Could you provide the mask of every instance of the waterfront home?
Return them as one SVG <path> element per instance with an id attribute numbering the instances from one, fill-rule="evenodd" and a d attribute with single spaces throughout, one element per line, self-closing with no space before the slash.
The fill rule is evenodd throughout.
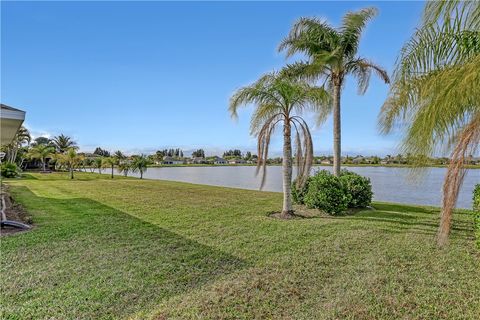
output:
<path id="1" fill-rule="evenodd" d="M 200 157 L 196 157 L 192 158 L 192 159 L 191 163 L 196 164 L 205 164 L 208 162 L 204 159 L 206 158 Z"/>
<path id="2" fill-rule="evenodd" d="M 165 156 L 163 159 L 163 164 L 168 165 L 177 165 L 185 163 L 181 160 L 179 160 L 169 156 Z"/>
<path id="3" fill-rule="evenodd" d="M 245 164 L 246 162 L 245 160 L 241 159 L 232 159 L 227 162 L 230 164 Z"/>
<path id="4" fill-rule="evenodd" d="M 325 160 L 321 160 L 320 163 L 320 164 L 329 165 L 333 164 L 333 161 L 330 159 L 323 159 Z"/>
<path id="5" fill-rule="evenodd" d="M 228 161 L 220 157 L 216 156 L 215 155 L 213 162 L 214 164 L 218 164 L 222 165 L 224 164 L 228 164 Z"/>
<path id="6" fill-rule="evenodd" d="M 0 119 L 1 136 L 0 134 L 1 141 L 1 145 L 6 145 L 12 142 L 18 130 L 21 126 L 25 118 L 25 111 L 13 108 L 4 104 L 1 104 Z"/>

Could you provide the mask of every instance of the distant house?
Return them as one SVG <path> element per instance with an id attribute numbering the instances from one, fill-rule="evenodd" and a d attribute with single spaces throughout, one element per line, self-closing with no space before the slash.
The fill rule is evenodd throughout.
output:
<path id="1" fill-rule="evenodd" d="M 333 161 L 329 159 L 323 159 L 325 160 L 321 160 L 320 163 L 322 164 L 329 165 L 333 164 Z"/>
<path id="2" fill-rule="evenodd" d="M 381 159 L 380 164 L 383 165 L 389 164 L 389 161 L 387 160 L 382 160 Z"/>
<path id="3" fill-rule="evenodd" d="M 193 159 L 192 157 L 192 162 L 190 163 L 197 164 L 204 164 L 208 162 L 204 159 L 206 158 L 200 157 L 194 157 Z"/>
<path id="4" fill-rule="evenodd" d="M 228 161 L 224 159 L 217 156 L 216 155 L 213 161 L 214 164 L 228 164 Z"/>
<path id="5" fill-rule="evenodd" d="M 352 161 L 352 163 L 357 164 L 366 163 L 366 161 L 364 157 L 359 156 L 359 157 L 354 158 Z"/>
<path id="6" fill-rule="evenodd" d="M 230 164 L 245 164 L 246 162 L 245 160 L 241 159 L 232 159 L 227 162 Z"/>
<path id="7" fill-rule="evenodd" d="M 165 156 L 163 159 L 163 164 L 168 165 L 174 165 L 183 164 L 183 161 L 179 160 L 169 156 Z"/>

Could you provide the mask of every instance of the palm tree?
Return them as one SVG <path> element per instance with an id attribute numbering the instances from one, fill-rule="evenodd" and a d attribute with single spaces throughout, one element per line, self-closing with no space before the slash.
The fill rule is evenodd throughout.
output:
<path id="1" fill-rule="evenodd" d="M 40 144 L 33 147 L 28 151 L 27 156 L 31 159 L 38 159 L 42 162 L 43 170 L 44 171 L 46 171 L 46 158 L 54 154 L 54 147 L 48 145 Z"/>
<path id="2" fill-rule="evenodd" d="M 56 136 L 52 139 L 52 143 L 55 147 L 58 153 L 63 153 L 67 151 L 71 148 L 79 149 L 78 148 L 75 142 L 69 137 L 62 134 Z"/>
<path id="3" fill-rule="evenodd" d="M 22 126 L 19 129 L 15 135 L 13 141 L 7 146 L 8 160 L 8 161 L 13 162 L 15 162 L 17 157 L 18 151 L 18 149 L 22 147 L 22 145 L 29 143 L 30 143 L 31 139 L 30 133 L 29 132 L 26 128 Z"/>
<path id="4" fill-rule="evenodd" d="M 103 167 L 103 157 L 95 157 L 93 161 L 93 164 L 94 168 L 98 169 L 98 173 L 101 174 L 101 170 Z"/>
<path id="5" fill-rule="evenodd" d="M 114 176 L 114 166 L 118 164 L 118 160 L 114 157 L 103 157 L 102 160 L 102 167 L 107 168 L 111 168 L 111 177 L 113 180 Z"/>
<path id="6" fill-rule="evenodd" d="M 74 169 L 78 167 L 82 162 L 84 160 L 83 156 L 77 154 L 75 148 L 69 148 L 65 153 L 61 153 L 56 156 L 58 162 L 62 165 L 66 166 L 70 173 L 70 178 L 74 180 Z"/>
<path id="7" fill-rule="evenodd" d="M 289 65 L 288 69 L 292 75 L 311 80 L 321 79 L 331 93 L 333 106 L 333 123 L 334 139 L 333 144 L 334 158 L 333 165 L 334 173 L 337 177 L 340 173 L 341 157 L 341 91 L 345 84 L 346 76 L 351 75 L 358 80 L 358 94 L 364 94 L 368 87 L 372 71 L 377 74 L 386 84 L 390 81 L 386 71 L 378 65 L 367 59 L 357 55 L 361 35 L 368 21 L 374 17 L 378 11 L 374 8 L 368 8 L 355 12 L 349 12 L 344 16 L 341 27 L 337 29 L 333 28 L 324 21 L 316 18 L 301 18 L 294 25 L 289 34 L 280 44 L 279 51 L 286 50 L 287 56 L 291 56 L 298 52 L 307 55 L 308 61 L 299 62 Z"/>
<path id="8" fill-rule="evenodd" d="M 126 160 L 122 160 L 124 161 L 120 161 L 117 167 L 117 169 L 119 173 L 123 173 L 126 178 L 128 174 L 132 168 L 130 161 Z"/>
<path id="9" fill-rule="evenodd" d="M 403 130 L 404 136 L 402 143 L 402 149 L 420 161 L 441 151 L 451 153 L 451 158 L 443 186 L 443 196 L 440 226 L 437 237 L 437 243 L 440 247 L 446 244 L 451 226 L 452 215 L 466 171 L 464 164 L 467 156 L 476 152 L 480 143 L 480 67 L 480 2 L 470 1 L 440 1 L 426 3 L 422 25 L 402 49 L 394 74 L 394 80 L 388 97 L 381 110 L 379 121 L 383 132 L 388 133 L 399 127 Z"/>
<path id="10" fill-rule="evenodd" d="M 251 122 L 251 133 L 258 138 L 258 151 L 257 174 L 262 167 L 263 169 L 262 179 L 260 189 L 263 188 L 266 176 L 266 165 L 271 136 L 279 123 L 283 122 L 283 189 L 284 197 L 281 217 L 288 218 L 293 212 L 291 196 L 292 170 L 292 146 L 291 137 L 293 128 L 296 147 L 295 159 L 298 170 L 297 184 L 301 185 L 306 181 L 312 164 L 313 156 L 313 145 L 308 125 L 300 115 L 304 111 L 313 111 L 325 116 L 329 113 L 328 105 L 329 101 L 329 95 L 324 89 L 314 87 L 303 81 L 291 78 L 282 71 L 269 73 L 263 76 L 256 82 L 248 86 L 241 88 L 234 93 L 230 100 L 230 105 L 229 109 L 232 117 L 236 118 L 239 107 L 252 103 L 256 106 Z"/>
<path id="11" fill-rule="evenodd" d="M 140 179 L 143 179 L 143 174 L 146 170 L 147 172 L 147 168 L 150 163 L 150 162 L 147 156 L 143 154 L 139 156 L 134 156 L 133 159 L 131 166 L 131 171 L 133 172 L 137 172 L 137 170 L 140 174 Z"/>

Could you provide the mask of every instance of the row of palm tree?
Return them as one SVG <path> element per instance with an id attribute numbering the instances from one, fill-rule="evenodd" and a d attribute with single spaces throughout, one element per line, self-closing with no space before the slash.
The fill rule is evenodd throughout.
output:
<path id="1" fill-rule="evenodd" d="M 381 110 L 379 124 L 383 133 L 389 133 L 398 128 L 403 131 L 402 151 L 421 159 L 427 159 L 441 152 L 451 154 L 451 161 L 444 181 L 441 220 L 437 240 L 438 245 L 443 246 L 447 241 L 451 226 L 453 212 L 466 171 L 465 159 L 478 150 L 480 140 L 480 1 L 448 1 L 428 2 L 425 7 L 423 23 L 402 50 L 394 73 L 389 95 Z M 341 149 L 341 93 L 347 77 L 351 76 L 357 80 L 359 94 L 363 94 L 367 89 L 372 72 L 388 85 L 390 78 L 384 69 L 367 59 L 358 55 L 360 38 L 366 25 L 378 12 L 373 7 L 345 14 L 340 28 L 335 29 L 323 20 L 315 18 L 301 18 L 295 23 L 287 37 L 280 43 L 279 51 L 286 51 L 287 58 L 298 53 L 304 54 L 306 60 L 289 64 L 280 71 L 266 74 L 253 84 L 239 89 L 231 98 L 229 110 L 232 116 L 236 118 L 238 107 L 253 103 L 255 107 L 251 122 L 251 133 L 258 138 L 258 162 L 257 173 L 263 168 L 262 188 L 265 178 L 265 165 L 272 134 L 279 124 L 283 123 L 283 189 L 284 197 L 282 215 L 287 218 L 292 212 L 291 196 L 292 158 L 291 137 L 294 133 L 296 148 L 296 163 L 299 173 L 298 183 L 303 184 L 311 165 L 313 150 L 311 136 L 305 119 L 300 116 L 304 111 L 315 111 L 319 125 L 333 110 L 334 150 L 334 174 L 339 176 Z"/>
<path id="2" fill-rule="evenodd" d="M 287 65 L 279 71 L 268 73 L 252 84 L 239 89 L 231 97 L 229 110 L 232 116 L 236 118 L 238 108 L 252 103 L 256 107 L 251 120 L 251 133 L 258 138 L 258 159 L 257 173 L 262 169 L 261 189 L 265 181 L 266 165 L 271 137 L 277 127 L 281 122 L 283 134 L 283 192 L 284 198 L 281 216 L 287 218 L 293 214 L 291 191 L 293 158 L 298 171 L 296 186 L 300 187 L 305 183 L 311 169 L 313 158 L 313 144 L 308 123 L 302 116 L 305 112 L 312 112 L 316 114 L 318 124 L 322 124 L 333 110 L 334 134 L 334 174 L 338 176 L 340 172 L 341 148 L 341 92 L 347 76 L 351 75 L 358 80 L 359 93 L 363 94 L 367 89 L 372 70 L 389 84 L 387 72 L 372 62 L 357 55 L 361 35 L 368 21 L 376 15 L 376 8 L 367 8 L 356 12 L 346 13 L 339 29 L 335 29 L 324 21 L 316 18 L 301 18 L 295 23 L 287 37 L 279 44 L 279 51 L 286 51 L 287 58 L 297 53 L 303 53 L 307 59 Z M 295 141 L 295 158 L 292 152 L 292 133 Z"/>

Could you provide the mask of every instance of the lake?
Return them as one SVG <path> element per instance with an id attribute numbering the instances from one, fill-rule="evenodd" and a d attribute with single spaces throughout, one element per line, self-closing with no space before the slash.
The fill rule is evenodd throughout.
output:
<path id="1" fill-rule="evenodd" d="M 374 195 L 374 200 L 381 201 L 424 205 L 441 206 L 441 191 L 446 168 L 429 168 L 415 175 L 418 179 L 413 180 L 410 168 L 376 167 L 350 167 L 347 169 L 371 179 Z M 144 178 L 151 179 L 179 181 L 200 184 L 258 190 L 260 182 L 260 175 L 255 177 L 255 166 L 206 166 L 204 167 L 173 167 L 149 168 L 144 174 Z M 472 169 L 467 172 L 457 203 L 457 208 L 471 208 L 473 188 L 476 183 L 480 183 L 480 169 Z M 282 183 L 281 166 L 268 166 L 267 171 L 267 178 L 263 191 L 282 192 Z M 311 172 L 323 169 L 332 171 L 332 167 L 315 166 Z M 130 176 L 138 177 L 138 174 L 130 174 Z M 104 170 L 108 174 L 111 170 Z"/>

